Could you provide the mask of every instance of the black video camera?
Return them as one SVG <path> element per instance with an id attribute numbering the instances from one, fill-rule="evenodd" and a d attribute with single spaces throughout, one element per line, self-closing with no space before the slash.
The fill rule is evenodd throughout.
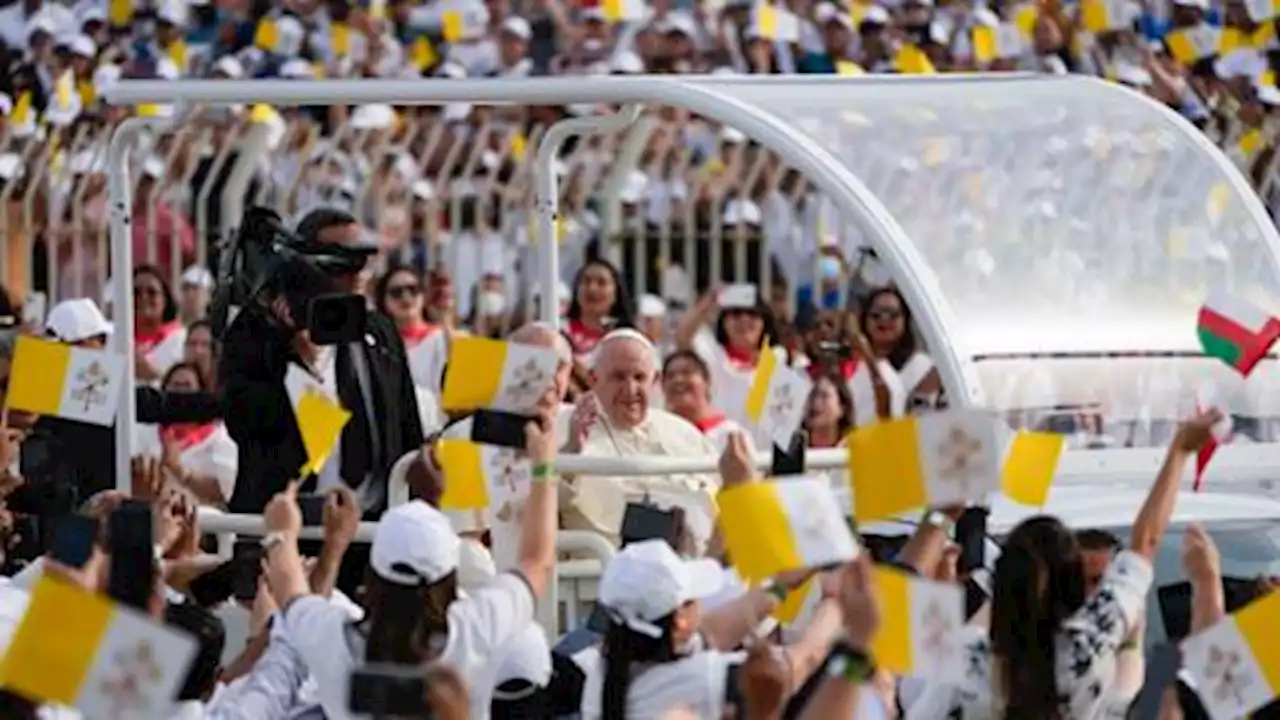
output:
<path id="1" fill-rule="evenodd" d="M 363 309 L 363 301 L 338 292 L 333 278 L 359 273 L 377 247 L 369 246 L 351 248 L 323 243 L 314 238 L 299 236 L 285 227 L 279 215 L 268 208 L 251 207 L 244 212 L 238 232 L 224 242 L 216 292 L 210 307 L 209 315 L 215 336 L 221 337 L 239 309 L 257 303 L 265 305 L 277 297 L 285 298 L 294 319 L 307 324 L 317 342 L 323 344 L 353 339 L 347 337 L 363 327 L 363 316 L 352 316 L 357 309 Z"/>

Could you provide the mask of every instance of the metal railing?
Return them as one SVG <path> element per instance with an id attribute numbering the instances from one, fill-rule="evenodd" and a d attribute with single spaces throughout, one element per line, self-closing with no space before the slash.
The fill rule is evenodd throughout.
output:
<path id="1" fill-rule="evenodd" d="M 616 553 L 610 541 L 595 533 L 583 531 L 559 531 L 556 536 L 556 552 L 561 555 L 587 555 L 587 558 L 563 560 L 556 564 L 554 581 L 537 609 L 539 621 L 553 643 L 559 635 L 579 626 L 595 597 L 595 584 L 603 567 Z M 230 558 L 238 536 L 260 537 L 266 534 L 263 518 L 259 515 L 229 514 L 212 507 L 200 507 L 197 515 L 202 532 L 216 536 L 219 557 Z M 360 523 L 354 542 L 371 543 L 378 523 L 365 521 Z M 300 538 L 317 540 L 324 538 L 321 527 L 303 527 L 300 532 Z"/>

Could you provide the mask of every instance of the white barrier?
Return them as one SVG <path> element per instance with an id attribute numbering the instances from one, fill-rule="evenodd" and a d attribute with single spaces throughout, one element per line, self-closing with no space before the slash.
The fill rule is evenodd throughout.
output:
<path id="1" fill-rule="evenodd" d="M 556 550 L 558 554 L 588 554 L 589 559 L 563 561 L 557 564 L 553 581 L 538 609 L 539 620 L 552 642 L 562 633 L 577 627 L 584 601 L 578 589 L 582 584 L 598 578 L 601 568 L 611 560 L 616 551 L 609 541 L 595 533 L 583 531 L 559 531 L 556 536 Z M 262 516 L 226 513 L 214 508 L 201 507 L 197 513 L 202 532 L 216 535 L 218 544 L 218 555 L 229 558 L 238 535 L 260 536 L 267 534 Z M 360 523 L 355 538 L 356 542 L 367 543 L 372 541 L 377 523 L 364 521 Z M 323 530 L 319 527 L 303 527 L 300 533 L 300 538 L 316 540 L 323 539 Z M 570 591 L 567 598 L 562 596 L 562 584 L 568 584 Z"/>

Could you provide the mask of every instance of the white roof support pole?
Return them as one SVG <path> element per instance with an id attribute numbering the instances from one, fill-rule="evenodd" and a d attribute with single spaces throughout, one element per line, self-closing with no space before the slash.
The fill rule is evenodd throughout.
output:
<path id="1" fill-rule="evenodd" d="M 592 134 L 610 134 L 620 132 L 636 121 L 642 112 L 642 105 L 632 104 L 624 107 L 616 114 L 565 119 L 553 124 L 540 140 L 534 165 L 535 193 L 534 210 L 538 219 L 537 238 L 541 268 L 542 296 L 540 310 L 541 320 L 558 329 L 559 311 L 556 289 L 559 283 L 559 241 L 557 229 L 558 203 L 558 178 L 556 172 L 556 161 L 564 144 L 570 137 Z"/>
<path id="2" fill-rule="evenodd" d="M 151 127 L 167 125 L 169 121 L 144 118 L 130 118 L 121 123 L 112 136 L 108 149 L 107 159 L 111 254 L 112 314 L 115 329 L 112 341 L 115 349 L 124 356 L 124 377 L 115 425 L 116 463 L 116 488 L 127 493 L 130 489 L 133 429 L 136 421 L 136 388 L 135 343 L 133 324 L 134 309 L 132 289 L 133 256 L 131 227 L 132 197 L 128 164 L 129 154 L 140 134 Z"/>

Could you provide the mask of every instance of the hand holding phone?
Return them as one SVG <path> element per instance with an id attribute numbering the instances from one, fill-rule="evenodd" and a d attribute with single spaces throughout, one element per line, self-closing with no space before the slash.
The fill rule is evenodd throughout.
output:
<path id="1" fill-rule="evenodd" d="M 303 527 L 318 527 L 323 525 L 324 509 L 327 498 L 322 494 L 305 494 L 297 496 L 297 503 L 301 512 Z"/>

